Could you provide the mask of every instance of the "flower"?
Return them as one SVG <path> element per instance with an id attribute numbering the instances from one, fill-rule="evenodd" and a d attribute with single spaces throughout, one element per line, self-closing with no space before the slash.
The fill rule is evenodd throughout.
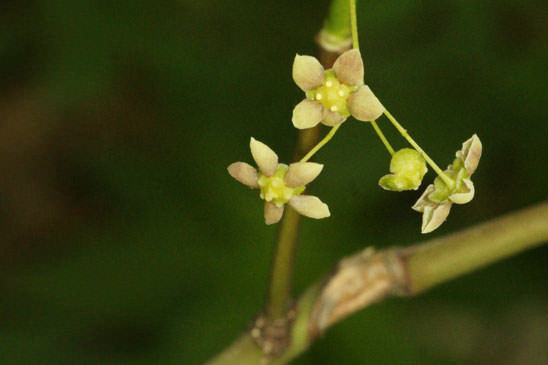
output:
<path id="1" fill-rule="evenodd" d="M 258 170 L 245 162 L 236 162 L 228 166 L 227 170 L 232 177 L 251 188 L 260 188 L 260 198 L 265 200 L 264 211 L 265 223 L 269 225 L 279 222 L 282 216 L 285 204 L 288 204 L 299 213 L 308 217 L 318 219 L 329 217 L 330 213 L 327 205 L 315 196 L 301 195 L 305 189 L 305 185 L 312 181 L 319 175 L 323 168 L 322 164 L 307 162 L 299 162 L 288 165 L 278 163 L 278 157 L 275 152 L 263 143 L 251 137 L 250 144 L 251 153 L 258 167 Z"/>
<path id="2" fill-rule="evenodd" d="M 292 75 L 295 82 L 306 94 L 306 98 L 297 105 L 293 111 L 292 122 L 297 129 L 305 129 L 313 127 L 320 123 L 330 126 L 335 126 L 343 122 L 351 115 L 362 121 L 371 121 L 376 119 L 384 113 L 384 108 L 368 86 L 363 84 L 364 68 L 359 49 L 351 49 L 340 55 L 334 63 L 333 68 L 326 71 L 317 59 L 311 56 L 296 55 L 293 65 Z"/>
<path id="3" fill-rule="evenodd" d="M 412 209 L 423 213 L 422 225 L 421 229 L 422 233 L 428 233 L 439 227 L 446 219 L 453 203 L 458 204 L 464 204 L 469 202 L 473 199 L 475 191 L 473 183 L 470 178 L 477 168 L 482 152 L 482 144 L 476 133 L 472 137 L 463 143 L 462 149 L 456 152 L 456 157 L 452 164 L 443 172 L 455 181 L 454 187 L 450 187 L 438 176 L 434 181 L 434 183 L 429 185 L 421 196 L 413 206 Z"/>
<path id="4" fill-rule="evenodd" d="M 417 190 L 421 183 L 424 176 L 428 170 L 424 159 L 418 151 L 410 148 L 405 148 L 396 152 L 392 157 L 390 165 L 390 171 L 392 174 L 384 175 L 379 181 L 379 185 L 384 189 L 394 191 Z"/>

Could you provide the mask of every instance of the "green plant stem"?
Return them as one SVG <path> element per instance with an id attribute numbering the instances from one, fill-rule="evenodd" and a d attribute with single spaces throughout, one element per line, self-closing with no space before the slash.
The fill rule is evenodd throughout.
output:
<path id="1" fill-rule="evenodd" d="M 359 50 L 359 36 L 358 32 L 357 19 L 356 0 L 349 0 L 350 14 L 351 29 L 352 41 L 352 47 Z M 370 121 L 371 124 L 381 141 L 384 145 L 390 154 L 392 155 L 394 154 L 394 150 L 381 130 L 376 122 L 377 121 Z"/>
<path id="2" fill-rule="evenodd" d="M 348 0 L 333 0 L 331 4 L 323 27 L 319 33 L 316 39 L 321 49 L 335 53 L 342 53 L 352 45 L 349 11 L 349 4 Z"/>
<path id="3" fill-rule="evenodd" d="M 303 157 L 300 161 L 301 162 L 306 162 L 318 151 L 327 143 L 332 139 L 335 134 L 342 124 L 342 123 L 338 125 L 333 127 L 332 128 L 322 140 Z"/>
<path id="4" fill-rule="evenodd" d="M 496 262 L 548 241 L 548 202 L 536 205 L 444 237 L 440 239 L 436 239 L 408 250 L 407 268 L 409 275 L 409 289 L 411 294 L 417 294 L 437 285 L 478 269 L 491 263 Z"/>
<path id="5" fill-rule="evenodd" d="M 401 126 L 388 110 L 385 110 L 384 113 L 390 121 L 398 131 L 410 144 L 413 148 L 423 156 L 425 160 L 442 179 L 449 188 L 451 189 L 455 186 L 455 182 L 448 176 L 439 167 L 426 153 L 413 139 L 408 133 L 406 129 Z"/>
<path id="6" fill-rule="evenodd" d="M 296 316 L 290 337 L 290 344 L 280 357 L 270 363 L 275 364 L 285 364 L 309 348 L 311 343 L 329 327 L 349 315 L 370 305 L 393 295 L 402 296 L 411 296 L 421 293 L 430 288 L 466 274 L 490 264 L 548 242 L 548 202 L 544 202 L 471 227 L 456 233 L 407 248 L 391 248 L 374 253 L 370 250 L 363 251 L 341 261 L 334 272 L 326 278 L 318 281 L 302 294 L 296 305 Z M 207 364 L 211 365 L 252 364 L 261 364 L 261 349 L 253 344 L 250 335 L 246 333 Z"/>
<path id="7" fill-rule="evenodd" d="M 357 19 L 356 0 L 349 0 L 350 8 L 350 20 L 351 24 L 352 42 L 352 47 L 356 49 L 359 49 L 359 39 L 358 32 Z"/>
<path id="8" fill-rule="evenodd" d="M 271 320 L 283 319 L 286 315 L 293 302 L 291 296 L 291 283 L 295 253 L 301 216 L 288 206 L 279 225 L 272 268 L 271 280 L 268 293 L 267 302 L 265 306 L 266 317 Z M 318 38 L 318 57 L 322 65 L 327 69 L 332 67 L 334 61 L 346 47 L 345 43 L 350 35 L 350 25 L 348 5 L 348 0 L 334 0 L 329 10 L 326 22 Z M 341 125 L 334 127 L 324 138 L 325 142 L 321 144 L 316 144 L 319 139 L 321 126 L 319 125 L 313 128 L 300 131 L 298 138 L 294 160 L 306 161 L 326 143 L 331 139 Z M 336 35 L 338 40 L 337 47 L 327 48 L 321 40 L 321 33 L 330 32 Z"/>
<path id="9" fill-rule="evenodd" d="M 286 206 L 283 218 L 279 224 L 277 239 L 277 245 L 273 260 L 270 287 L 268 299 L 265 310 L 268 318 L 272 320 L 285 318 L 292 304 L 291 297 L 291 282 L 293 270 L 294 259 L 298 236 L 300 219 L 299 214 L 289 206 Z"/>
<path id="10" fill-rule="evenodd" d="M 371 121 L 370 123 L 386 148 L 390 154 L 390 155 L 394 155 L 395 151 L 394 150 L 381 130 L 376 122 L 377 121 Z"/>
<path id="11" fill-rule="evenodd" d="M 351 37 L 350 20 L 349 15 L 350 13 L 349 8 L 349 4 L 348 0 L 333 0 L 330 5 L 326 19 L 322 31 L 326 32 L 332 35 L 342 39 L 347 39 Z"/>

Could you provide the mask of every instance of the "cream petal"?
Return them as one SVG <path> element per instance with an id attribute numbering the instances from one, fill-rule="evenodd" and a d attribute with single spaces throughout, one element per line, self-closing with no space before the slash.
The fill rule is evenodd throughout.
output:
<path id="1" fill-rule="evenodd" d="M 250 145 L 251 153 L 261 172 L 266 176 L 272 176 L 275 172 L 278 166 L 278 157 L 276 153 L 266 145 L 261 142 L 256 140 L 252 137 L 250 141 Z"/>
<path id="2" fill-rule="evenodd" d="M 473 174 L 477 168 L 480 159 L 482 154 L 482 144 L 478 136 L 475 133 L 471 138 L 464 142 L 461 150 L 457 152 L 457 157 L 462 159 L 464 161 L 464 165 L 469 176 Z"/>
<path id="3" fill-rule="evenodd" d="M 265 224 L 270 225 L 279 222 L 283 214 L 284 210 L 284 206 L 279 207 L 275 204 L 272 202 L 265 202 L 264 208 L 264 212 Z"/>
<path id="4" fill-rule="evenodd" d="M 230 175 L 235 179 L 243 184 L 248 186 L 251 188 L 258 188 L 258 174 L 256 169 L 250 165 L 246 163 L 242 162 L 236 162 L 227 167 L 227 169 Z"/>
<path id="5" fill-rule="evenodd" d="M 449 214 L 451 207 L 452 203 L 445 203 L 445 204 L 434 206 L 429 206 L 425 207 L 423 215 L 421 233 L 429 233 L 433 231 L 439 227 L 446 219 Z"/>
<path id="6" fill-rule="evenodd" d="M 341 115 L 337 112 L 335 112 L 331 111 L 326 108 L 323 108 L 323 115 L 322 124 L 329 126 L 335 126 L 340 124 L 346 120 L 347 118 Z"/>
<path id="7" fill-rule="evenodd" d="M 316 88 L 322 85 L 325 76 L 323 67 L 315 57 L 309 56 L 297 55 L 295 57 L 292 70 L 292 75 L 296 84 L 305 92 Z"/>
<path id="8" fill-rule="evenodd" d="M 381 116 L 385 109 L 378 99 L 367 85 L 364 85 L 348 97 L 348 107 L 351 114 L 357 119 L 363 121 L 371 121 L 375 120 Z"/>
<path id="9" fill-rule="evenodd" d="M 296 163 L 290 164 L 287 172 L 284 178 L 284 180 L 287 186 L 293 188 L 303 186 L 314 180 L 321 172 L 323 168 L 322 164 L 310 162 L 298 162 Z"/>
<path id="10" fill-rule="evenodd" d="M 304 129 L 311 128 L 315 126 L 322 120 L 323 116 L 323 107 L 320 103 L 306 99 L 297 104 L 293 110 L 292 121 L 294 126 L 299 129 Z"/>
<path id="11" fill-rule="evenodd" d="M 435 189 L 434 184 L 429 184 L 423 193 L 412 207 L 412 209 L 418 212 L 424 212 L 425 207 L 433 204 L 429 201 L 428 197 Z"/>
<path id="12" fill-rule="evenodd" d="M 305 216 L 312 218 L 318 219 L 325 218 L 330 216 L 329 207 L 318 198 L 314 196 L 302 195 L 296 195 L 287 203 L 292 207 L 299 213 Z"/>
<path id="13" fill-rule="evenodd" d="M 336 60 L 332 68 L 336 75 L 339 80 L 343 83 L 347 85 L 356 86 L 363 84 L 364 74 L 364 70 L 363 61 L 359 49 L 352 49 L 345 52 L 340 56 Z"/>
<path id="14" fill-rule="evenodd" d="M 473 199 L 475 192 L 475 190 L 473 182 L 469 179 L 463 179 L 462 182 L 464 185 L 464 192 L 461 192 L 455 193 L 449 196 L 449 200 L 457 204 L 465 204 L 469 202 Z"/>

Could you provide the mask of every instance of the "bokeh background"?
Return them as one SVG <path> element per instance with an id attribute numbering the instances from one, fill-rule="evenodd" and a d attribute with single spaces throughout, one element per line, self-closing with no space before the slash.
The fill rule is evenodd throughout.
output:
<path id="1" fill-rule="evenodd" d="M 233 161 L 251 161 L 248 145 L 250 135 L 267 143 L 286 161 L 290 159 L 297 135 L 290 122 L 292 106 L 303 96 L 290 77 L 294 53 L 314 54 L 313 37 L 321 26 L 329 1 L 163 0 L 155 1 L 59 0 L 0 1 L 0 327 L 0 364 L 199 364 L 231 342 L 260 308 L 265 295 L 276 228 L 263 225 L 262 206 L 256 194 L 230 178 L 225 167 Z M 366 82 L 440 165 L 448 164 L 461 143 L 476 131 L 484 142 L 484 156 L 475 177 L 476 199 L 469 205 L 453 209 L 449 220 L 432 238 L 548 198 L 548 4 L 545 0 L 503 1 L 360 1 L 359 12 L 361 43 L 366 65 Z M 334 327 L 295 364 L 402 364 L 417 363 L 548 364 L 548 247 L 541 247 L 434 289 L 418 298 L 390 300 L 362 311 Z M 367 246 L 409 245 L 420 240 L 420 215 L 409 209 L 419 192 L 396 194 L 379 189 L 376 180 L 388 171 L 388 155 L 368 125 L 350 120 L 317 156 L 327 167 L 310 189 L 330 205 L 332 217 L 324 221 L 304 220 L 297 258 L 295 292 L 299 292 L 342 257 Z M 384 119 L 380 123 L 396 147 L 404 147 L 403 142 Z"/>

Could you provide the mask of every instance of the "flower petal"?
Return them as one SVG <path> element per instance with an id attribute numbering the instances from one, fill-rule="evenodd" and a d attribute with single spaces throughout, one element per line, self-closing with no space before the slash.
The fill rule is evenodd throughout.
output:
<path id="1" fill-rule="evenodd" d="M 299 129 L 304 129 L 311 128 L 315 126 L 322 120 L 323 116 L 323 107 L 320 103 L 306 99 L 303 99 L 300 103 L 296 105 L 293 111 L 292 120 L 294 126 Z"/>
<path id="2" fill-rule="evenodd" d="M 465 204 L 469 202 L 473 199 L 475 192 L 474 184 L 471 180 L 467 178 L 462 180 L 463 185 L 460 190 L 464 190 L 453 194 L 449 196 L 449 200 L 457 204 Z"/>
<path id="3" fill-rule="evenodd" d="M 364 68 L 362 58 L 359 49 L 352 49 L 345 52 L 340 56 L 338 57 L 333 66 L 333 70 L 339 80 L 343 83 L 347 85 L 354 86 L 362 85 L 364 77 Z"/>
<path id="4" fill-rule="evenodd" d="M 480 159 L 482 154 L 482 144 L 478 136 L 475 133 L 471 138 L 464 142 L 461 150 L 457 152 L 457 157 L 462 159 L 464 161 L 464 165 L 469 176 L 473 174 L 477 168 Z"/>
<path id="5" fill-rule="evenodd" d="M 378 182 L 379 186 L 385 190 L 392 191 L 403 191 L 397 186 L 396 181 L 396 177 L 392 174 L 388 174 L 381 177 Z"/>
<path id="6" fill-rule="evenodd" d="M 250 145 L 251 153 L 261 172 L 266 176 L 272 176 L 275 172 L 277 168 L 278 164 L 278 157 L 276 153 L 266 145 L 261 142 L 256 140 L 252 137 L 250 141 Z"/>
<path id="7" fill-rule="evenodd" d="M 243 184 L 248 186 L 251 188 L 258 188 L 258 174 L 256 169 L 250 165 L 246 163 L 242 162 L 236 162 L 227 167 L 227 169 L 230 175 L 235 179 Z"/>
<path id="8" fill-rule="evenodd" d="M 446 203 L 441 205 L 431 206 L 427 206 L 424 210 L 422 222 L 421 233 L 429 233 L 433 231 L 439 227 L 446 219 L 450 211 L 452 204 L 450 203 Z"/>
<path id="9" fill-rule="evenodd" d="M 429 184 L 423 193 L 412 207 L 413 210 L 420 212 L 424 212 L 425 207 L 431 205 L 432 205 L 432 203 L 428 198 L 428 197 L 435 189 L 434 184 Z"/>
<path id="10" fill-rule="evenodd" d="M 287 172 L 284 178 L 284 180 L 287 186 L 293 188 L 303 186 L 314 180 L 321 172 L 323 168 L 322 164 L 310 162 L 299 162 L 290 164 Z"/>
<path id="11" fill-rule="evenodd" d="M 296 195 L 287 203 L 292 207 L 299 213 L 305 216 L 312 218 L 318 219 L 325 218 L 330 216 L 329 207 L 318 198 L 314 196 L 302 195 Z"/>
<path id="12" fill-rule="evenodd" d="M 341 115 L 337 112 L 335 112 L 331 111 L 326 108 L 322 108 L 324 109 L 323 114 L 322 124 L 329 126 L 335 126 L 340 124 L 346 120 L 347 118 Z"/>
<path id="13" fill-rule="evenodd" d="M 348 97 L 348 107 L 351 114 L 357 119 L 363 121 L 371 121 L 375 120 L 382 115 L 385 109 L 378 99 L 367 85 L 364 85 Z"/>
<path id="14" fill-rule="evenodd" d="M 292 70 L 292 75 L 296 84 L 305 92 L 321 86 L 324 80 L 324 68 L 316 58 L 311 56 L 302 56 L 297 54 L 295 57 Z"/>
<path id="15" fill-rule="evenodd" d="M 284 206 L 279 207 L 275 204 L 272 202 L 265 202 L 264 208 L 264 212 L 265 224 L 270 225 L 279 222 L 283 214 L 284 210 Z"/>

